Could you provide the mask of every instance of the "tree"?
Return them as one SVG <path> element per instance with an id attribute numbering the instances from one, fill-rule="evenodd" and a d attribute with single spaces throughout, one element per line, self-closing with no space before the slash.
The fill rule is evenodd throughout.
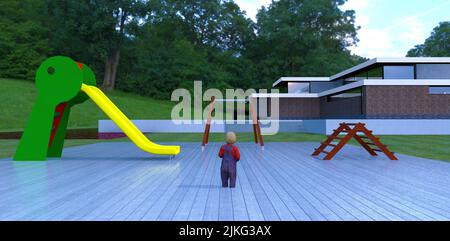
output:
<path id="1" fill-rule="evenodd" d="M 447 22 L 443 22 L 438 25 L 433 31 L 428 39 L 426 39 L 425 44 L 417 45 L 407 53 L 407 57 L 450 57 L 450 23 L 448 20 Z"/>
<path id="2" fill-rule="evenodd" d="M 2 0 L 0 4 L 0 77 L 27 79 L 30 80 L 34 79 L 35 71 L 41 62 L 47 57 L 50 47 L 46 37 L 48 31 L 41 22 L 43 6 L 43 1 L 37 0 L 26 0 L 22 1 L 8 0 Z"/>
<path id="3" fill-rule="evenodd" d="M 191 88 L 193 80 L 202 80 L 205 88 L 268 88 L 280 76 L 311 75 L 330 75 L 362 61 L 360 57 L 351 55 L 347 48 L 357 42 L 353 11 L 341 11 L 340 7 L 346 0 L 274 0 L 270 6 L 259 11 L 257 24 L 250 20 L 233 0 L 33 0 L 14 1 L 5 0 L 0 2 L 0 71 L 1 77 L 32 78 L 34 71 L 43 59 L 51 55 L 64 55 L 91 66 L 97 74 L 103 78 L 102 88 L 109 90 L 116 88 L 159 98 L 168 98 L 175 88 Z"/>
<path id="4" fill-rule="evenodd" d="M 167 16 L 161 18 L 172 18 L 180 20 L 188 27 L 189 31 L 185 33 L 185 37 L 199 47 L 204 46 L 215 48 L 225 51 L 227 50 L 240 51 L 244 49 L 247 42 L 252 40 L 255 35 L 254 30 L 255 26 L 252 20 L 246 17 L 244 13 L 234 1 L 230 0 L 211 0 L 207 1 L 201 0 L 164 0 L 162 6 L 158 15 L 161 16 Z"/>
<path id="5" fill-rule="evenodd" d="M 250 43 L 255 39 L 254 24 L 251 20 L 247 18 L 237 5 L 232 1 L 185 1 L 163 0 L 154 5 L 155 14 L 147 17 L 146 22 L 134 35 L 132 47 L 128 50 L 130 54 L 127 61 L 133 66 L 133 70 L 127 70 L 121 69 L 124 80 L 118 86 L 119 88 L 148 95 L 164 98 L 170 97 L 171 91 L 181 87 L 191 89 L 193 80 L 202 80 L 205 87 L 225 88 L 230 87 L 246 87 L 253 81 L 252 74 L 253 70 L 251 61 L 244 58 L 242 54 Z"/>
<path id="6" fill-rule="evenodd" d="M 55 54 L 62 54 L 71 56 L 75 59 L 88 63 L 92 63 L 99 69 L 99 64 L 104 63 L 103 73 L 104 75 L 102 87 L 106 90 L 111 90 L 115 88 L 118 67 L 123 44 L 127 42 L 126 39 L 132 37 L 128 35 L 128 30 L 138 25 L 140 20 L 148 14 L 147 3 L 141 0 L 104 0 L 90 1 L 86 0 L 76 1 L 71 0 L 53 1 L 46 1 L 46 13 L 51 31 L 51 41 L 55 48 Z"/>
<path id="7" fill-rule="evenodd" d="M 359 60 L 355 62 L 347 48 L 357 42 L 355 20 L 354 11 L 342 11 L 340 8 L 347 0 L 282 0 L 273 2 L 269 7 L 263 7 L 257 14 L 257 26 L 258 38 L 247 53 L 249 58 L 259 65 L 261 79 L 267 87 L 276 79 L 282 76 L 295 76 L 299 75 L 306 76 L 328 76 L 352 65 L 356 64 Z"/>

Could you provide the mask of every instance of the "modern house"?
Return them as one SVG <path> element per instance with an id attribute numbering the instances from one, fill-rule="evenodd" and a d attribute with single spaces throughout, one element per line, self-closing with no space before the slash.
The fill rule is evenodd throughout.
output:
<path id="1" fill-rule="evenodd" d="M 279 98 L 279 112 L 280 120 L 302 121 L 304 132 L 329 133 L 336 127 L 338 122 L 349 120 L 368 123 L 381 134 L 450 134 L 450 58 L 376 58 L 339 73 L 330 77 L 283 77 L 274 83 L 272 87 L 287 89 L 287 93 L 273 94 L 257 94 L 252 97 L 259 98 Z M 269 113 L 271 112 L 269 104 Z"/>

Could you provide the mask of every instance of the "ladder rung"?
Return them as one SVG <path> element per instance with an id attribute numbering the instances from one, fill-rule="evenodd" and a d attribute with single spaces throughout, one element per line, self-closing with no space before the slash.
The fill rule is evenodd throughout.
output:
<path id="1" fill-rule="evenodd" d="M 370 138 L 366 136 L 362 136 L 358 135 L 356 136 L 362 139 L 368 139 Z"/>
<path id="2" fill-rule="evenodd" d="M 375 146 L 377 145 L 374 143 L 369 142 L 365 142 L 365 144 Z"/>
<path id="3" fill-rule="evenodd" d="M 330 144 L 332 143 L 328 144 L 328 146 L 335 147 L 339 146 L 335 144 Z"/>
<path id="4" fill-rule="evenodd" d="M 325 142 L 322 142 L 321 145 L 329 146 L 331 143 L 329 144 Z"/>
<path id="5" fill-rule="evenodd" d="M 352 131 L 353 130 L 344 130 L 340 132 L 348 133 Z M 358 130 L 357 133 L 362 133 L 362 131 Z"/>
<path id="6" fill-rule="evenodd" d="M 382 150 L 378 149 L 373 149 L 373 151 L 380 152 L 384 152 Z"/>
<path id="7" fill-rule="evenodd" d="M 328 151 L 323 150 L 319 152 L 323 153 L 328 154 L 330 153 Z M 316 151 L 320 150 L 316 148 L 315 148 Z"/>

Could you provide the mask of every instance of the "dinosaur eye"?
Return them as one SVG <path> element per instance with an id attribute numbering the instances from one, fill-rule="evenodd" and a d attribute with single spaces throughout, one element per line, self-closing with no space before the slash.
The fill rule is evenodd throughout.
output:
<path id="1" fill-rule="evenodd" d="M 53 67 L 49 67 L 47 70 L 48 74 L 53 75 L 55 73 L 55 69 Z"/>

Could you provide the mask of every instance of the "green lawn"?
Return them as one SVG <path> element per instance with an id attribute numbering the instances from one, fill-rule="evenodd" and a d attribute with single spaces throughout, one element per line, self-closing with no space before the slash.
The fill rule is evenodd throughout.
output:
<path id="1" fill-rule="evenodd" d="M 450 136 L 381 136 L 382 142 L 389 146 L 392 151 L 403 154 L 432 159 L 450 162 Z M 324 140 L 325 136 L 321 135 L 293 133 L 281 133 L 274 136 L 265 136 L 264 139 L 265 143 L 272 142 L 320 142 Z M 148 135 L 151 140 L 155 142 L 198 142 L 200 146 L 202 138 L 202 134 L 176 134 L 178 133 L 166 134 L 161 133 Z M 18 140 L 0 140 L 0 158 L 11 157 L 15 150 Z M 67 140 L 65 146 L 68 147 L 90 144 L 105 141 L 103 140 Z M 251 133 L 241 134 L 243 133 L 237 135 L 240 142 L 253 142 L 253 136 Z M 224 134 L 210 134 L 210 142 L 222 142 L 224 138 Z M 128 141 L 128 138 L 123 138 L 112 141 Z M 352 144 L 357 145 L 354 141 Z"/>
<path id="2" fill-rule="evenodd" d="M 22 80 L 0 79 L 0 108 L 1 112 L 0 117 L 0 131 L 6 131 L 23 130 L 35 99 L 37 92 L 34 82 Z M 114 91 L 106 93 L 119 108 L 131 119 L 169 119 L 174 102 L 157 100 L 119 91 Z M 69 128 L 96 128 L 98 124 L 98 119 L 108 119 L 98 107 L 92 101 L 88 101 L 83 104 L 73 108 L 69 122 Z"/>
<path id="3" fill-rule="evenodd" d="M 36 90 L 33 82 L 22 80 L 0 79 L 0 131 L 19 131 L 23 129 L 36 96 Z M 450 161 L 450 136 L 383 136 L 382 141 L 389 146 L 392 151 L 399 153 L 439 160 Z M 132 119 L 170 119 L 171 109 L 175 103 L 168 101 L 162 101 L 118 91 L 106 93 L 120 109 Z M 98 124 L 98 119 L 108 119 L 98 107 L 90 101 L 87 102 L 74 108 L 69 123 L 69 128 L 96 128 Z M 264 137 L 265 142 L 319 142 L 325 139 L 324 135 L 320 135 L 293 133 L 282 133 L 277 135 Z M 202 134 L 153 134 L 149 137 L 156 142 L 196 142 L 200 143 L 202 139 Z M 0 140 L 0 158 L 9 157 L 13 155 L 18 141 L 14 140 Z M 98 140 L 67 140 L 66 147 L 81 145 L 99 142 Z M 253 142 L 253 136 L 250 132 L 249 134 L 239 134 L 239 142 Z M 210 139 L 211 142 L 223 142 L 223 134 L 211 134 Z M 126 137 L 115 141 L 127 141 Z"/>
<path id="4" fill-rule="evenodd" d="M 403 154 L 431 159 L 440 160 L 450 162 L 450 135 L 444 136 L 381 136 L 381 141 L 391 149 L 392 151 Z"/>
<path id="5" fill-rule="evenodd" d="M 398 153 L 414 156 L 450 162 L 450 136 L 381 136 L 381 141 L 389 147 L 391 151 Z M 274 136 L 264 136 L 264 142 L 322 142 L 327 138 L 323 135 L 299 133 L 281 133 Z M 202 138 L 202 134 L 153 134 L 149 136 L 151 140 L 159 142 L 197 142 L 201 143 Z M 249 133 L 241 134 L 238 133 L 238 140 L 241 142 L 254 142 L 253 134 Z M 225 139 L 223 134 L 211 134 L 209 138 L 210 142 L 221 142 Z M 352 141 L 351 144 L 359 146 L 356 141 Z"/>

